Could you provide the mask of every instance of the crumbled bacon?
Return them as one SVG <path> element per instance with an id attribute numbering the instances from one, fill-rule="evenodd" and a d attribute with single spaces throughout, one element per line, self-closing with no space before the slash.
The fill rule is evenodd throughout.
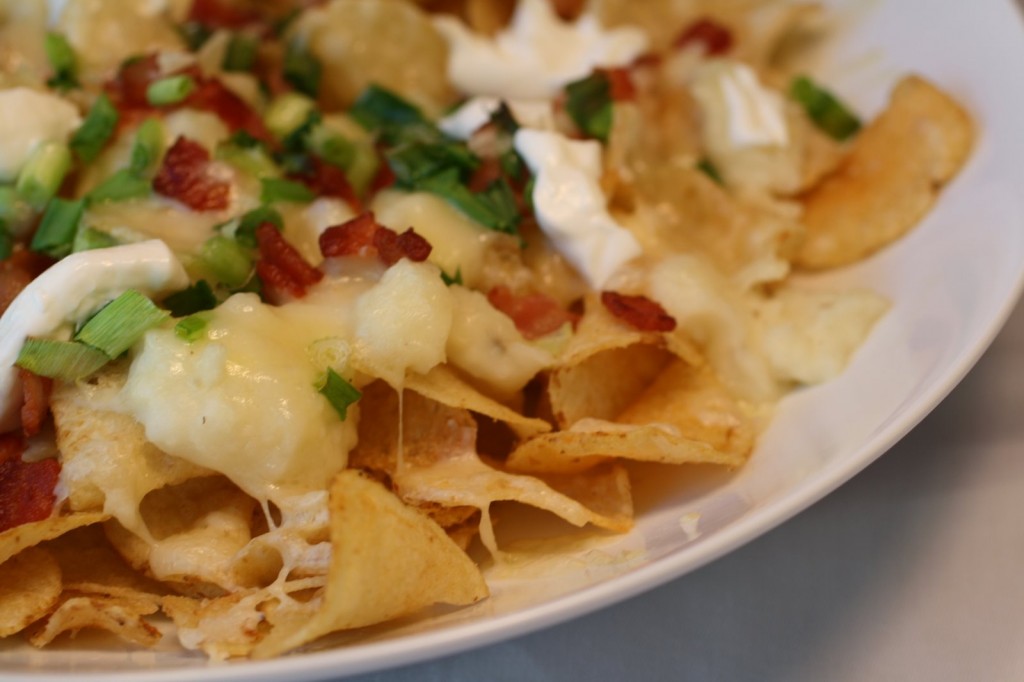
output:
<path id="1" fill-rule="evenodd" d="M 212 176 L 210 166 L 211 155 L 200 143 L 180 135 L 167 152 L 160 169 L 153 181 L 153 188 L 158 193 L 181 202 L 196 211 L 213 211 L 225 209 L 229 204 L 230 184 L 226 181 Z"/>
<path id="2" fill-rule="evenodd" d="M 13 301 L 27 285 L 53 263 L 53 261 L 39 254 L 24 249 L 16 249 L 8 260 L 0 262 L 0 316 L 4 313 Z"/>
<path id="3" fill-rule="evenodd" d="M 325 257 L 364 256 L 370 255 L 373 248 L 374 236 L 379 226 L 376 222 L 372 212 L 366 212 L 344 223 L 329 227 L 320 235 L 319 244 L 322 253 Z"/>
<path id="4" fill-rule="evenodd" d="M 25 446 L 21 434 L 9 433 L 0 436 L 0 532 L 31 522 L 46 519 L 51 515 L 56 498 L 54 490 L 60 473 L 60 463 L 55 459 L 47 459 L 36 462 L 25 462 L 20 458 Z"/>
<path id="5" fill-rule="evenodd" d="M 378 157 L 380 161 L 380 165 L 375 176 L 370 184 L 369 195 L 372 196 L 378 192 L 390 187 L 394 185 L 397 179 L 390 166 L 378 149 Z"/>
<path id="6" fill-rule="evenodd" d="M 660 304 L 643 296 L 633 296 L 620 294 L 612 291 L 602 291 L 601 300 L 606 309 L 614 315 L 639 331 L 652 332 L 666 332 L 673 331 L 677 325 L 676 320 L 668 314 Z"/>
<path id="7" fill-rule="evenodd" d="M 386 265 L 391 266 L 404 257 L 415 262 L 421 262 L 427 259 L 432 250 L 431 244 L 411 228 L 400 234 L 376 222 L 372 212 L 366 212 L 342 224 L 327 228 L 321 235 L 319 242 L 321 251 L 326 258 L 352 256 L 371 257 L 375 255 Z"/>
<path id="8" fill-rule="evenodd" d="M 197 87 L 180 106 L 188 106 L 207 111 L 216 115 L 233 132 L 243 130 L 257 139 L 270 143 L 272 137 L 261 116 L 246 102 L 216 78 L 208 78 L 196 75 Z"/>
<path id="9" fill-rule="evenodd" d="M 130 110 L 152 110 L 147 98 L 147 91 L 150 85 L 162 77 L 157 54 L 152 54 L 130 59 L 124 62 L 113 79 L 106 83 L 105 90 L 119 111 L 123 113 Z"/>
<path id="10" fill-rule="evenodd" d="M 711 56 L 724 54 L 732 48 L 733 38 L 731 31 L 726 27 L 708 18 L 703 18 L 696 21 L 683 30 L 673 42 L 674 47 L 683 48 L 693 44 L 703 45 L 706 54 Z"/>
<path id="11" fill-rule="evenodd" d="M 272 293 L 285 293 L 298 298 L 303 297 L 310 286 L 320 281 L 323 277 L 323 272 L 309 264 L 295 248 L 285 240 L 280 231 L 271 223 L 263 223 L 255 231 L 260 257 L 256 267 L 257 272 L 264 284 L 270 288 Z"/>
<path id="12" fill-rule="evenodd" d="M 188 16 L 188 20 L 212 27 L 219 28 L 239 28 L 259 19 L 259 15 L 243 3 L 226 0 L 193 0 Z"/>
<path id="13" fill-rule="evenodd" d="M 23 432 L 26 438 L 36 435 L 40 430 L 49 413 L 49 400 L 53 383 L 51 379 L 37 375 L 27 370 L 19 368 L 19 375 L 21 382 L 23 394 L 23 404 L 21 410 L 21 419 Z"/>
<path id="14" fill-rule="evenodd" d="M 328 163 L 313 155 L 310 159 L 310 170 L 295 177 L 320 196 L 330 196 L 340 198 L 347 202 L 352 209 L 358 212 L 362 212 L 362 205 L 343 170 L 332 164 Z"/>
<path id="15" fill-rule="evenodd" d="M 608 80 L 610 89 L 610 96 L 613 101 L 618 102 L 623 102 L 634 101 L 637 96 L 637 91 L 629 70 L 625 68 L 610 68 L 601 70 Z"/>
<path id="16" fill-rule="evenodd" d="M 499 159 L 494 156 L 483 158 L 481 163 L 473 173 L 467 184 L 468 188 L 475 193 L 482 192 L 492 183 L 502 177 L 503 171 Z"/>
<path id="17" fill-rule="evenodd" d="M 575 326 L 579 319 L 577 315 L 559 305 L 557 301 L 544 294 L 538 293 L 523 295 L 516 295 L 506 286 L 496 286 L 488 294 L 488 299 L 493 306 L 510 317 L 526 339 L 535 339 L 556 331 L 568 322 Z"/>
<path id="18" fill-rule="evenodd" d="M 422 236 L 418 234 L 410 227 L 404 232 L 400 234 L 385 227 L 378 227 L 374 235 L 373 242 L 381 259 L 386 265 L 390 266 L 398 262 L 403 257 L 415 262 L 421 262 L 426 260 L 432 250 L 430 243 Z"/>

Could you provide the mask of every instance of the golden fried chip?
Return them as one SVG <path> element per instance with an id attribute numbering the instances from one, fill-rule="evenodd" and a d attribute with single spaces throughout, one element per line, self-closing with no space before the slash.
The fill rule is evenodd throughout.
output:
<path id="1" fill-rule="evenodd" d="M 166 587 L 129 567 L 110 544 L 101 525 L 93 525 L 74 530 L 46 543 L 45 547 L 56 559 L 60 567 L 65 588 L 81 593 L 120 596 L 148 597 L 156 601 L 168 591 Z"/>
<path id="2" fill-rule="evenodd" d="M 46 550 L 30 546 L 0 566 L 0 637 L 6 637 L 21 631 L 29 625 L 48 614 L 57 605 L 61 592 L 61 569 L 55 558 Z"/>
<path id="3" fill-rule="evenodd" d="M 405 505 L 384 487 L 358 471 L 346 470 L 337 475 L 331 489 L 331 536 L 333 555 L 326 591 L 319 609 L 295 630 L 276 629 L 254 653 L 258 657 L 272 656 L 302 645 L 330 632 L 369 625 L 413 613 L 436 603 L 456 605 L 471 604 L 487 596 L 488 589 L 479 570 L 469 557 L 430 519 Z"/>
<path id="4" fill-rule="evenodd" d="M 454 97 L 446 76 L 448 48 L 426 14 L 416 6 L 399 0 L 333 0 L 324 6 L 307 11 L 296 21 L 288 37 L 306 42 L 322 64 L 324 70 L 322 97 L 330 108 L 347 108 L 371 82 L 386 87 L 424 107 L 432 114 L 438 114 Z"/>
<path id="5" fill-rule="evenodd" d="M 806 196 L 804 222 L 809 232 L 796 261 L 802 267 L 816 269 L 840 266 L 862 259 L 900 237 L 920 220 L 933 204 L 939 189 L 955 175 L 966 160 L 973 142 L 973 126 L 965 110 L 945 93 L 920 77 L 911 76 L 901 80 L 894 90 L 888 108 L 858 135 L 847 159 L 836 174 L 823 182 Z"/>
<path id="6" fill-rule="evenodd" d="M 46 519 L 17 526 L 0 533 L 0 565 L 24 549 L 58 537 L 77 528 L 106 521 L 110 517 L 101 513 L 94 513 L 75 513 L 64 516 L 57 516 Z"/>
<path id="7" fill-rule="evenodd" d="M 426 375 L 410 374 L 406 377 L 405 388 L 444 405 L 468 410 L 507 424 L 519 437 L 526 437 L 551 430 L 551 426 L 543 420 L 526 417 L 486 396 L 473 387 L 459 376 L 456 371 L 446 365 L 438 365 Z"/>
<path id="8" fill-rule="evenodd" d="M 200 648 L 216 661 L 233 657 L 248 656 L 269 630 L 262 608 L 271 597 L 265 589 L 239 592 L 211 599 L 196 599 L 180 596 L 167 596 L 162 603 L 162 609 L 175 623 L 183 643 L 189 648 Z"/>
<path id="9" fill-rule="evenodd" d="M 150 599 L 108 595 L 81 595 L 68 591 L 61 598 L 61 603 L 51 615 L 40 623 L 32 627 L 28 640 L 33 646 L 40 647 L 46 646 L 61 634 L 67 632 L 73 635 L 82 629 L 89 628 L 104 630 L 113 634 L 125 641 L 148 647 L 155 646 L 161 639 L 161 633 L 142 617 L 157 612 L 158 606 Z"/>

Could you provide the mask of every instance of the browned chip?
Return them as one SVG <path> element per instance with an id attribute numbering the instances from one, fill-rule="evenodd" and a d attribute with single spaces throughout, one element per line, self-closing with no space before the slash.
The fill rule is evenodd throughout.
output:
<path id="1" fill-rule="evenodd" d="M 179 596 L 167 596 L 162 603 L 162 609 L 175 623 L 180 637 L 192 647 L 199 648 L 216 660 L 249 655 L 253 649 L 266 635 L 269 629 L 262 609 L 271 598 L 265 590 L 250 590 L 211 599 L 197 599 Z"/>
<path id="2" fill-rule="evenodd" d="M 48 551 L 30 546 L 0 566 L 0 637 L 6 637 L 19 632 L 51 611 L 57 605 L 61 592 L 61 570 L 57 562 Z"/>
<path id="3" fill-rule="evenodd" d="M 82 594 L 105 594 L 115 596 L 149 598 L 157 604 L 159 596 L 169 591 L 166 587 L 130 568 L 110 544 L 102 526 L 94 525 L 74 530 L 46 543 L 45 548 L 54 555 L 60 566 L 65 588 Z"/>
<path id="4" fill-rule="evenodd" d="M 858 136 L 847 159 L 837 174 L 827 179 L 805 197 L 805 223 L 809 232 L 797 259 L 798 265 L 814 269 L 840 266 L 862 259 L 901 236 L 917 223 L 931 207 L 940 188 L 954 176 L 966 160 L 973 141 L 973 128 L 969 115 L 949 96 L 922 78 L 913 76 L 903 79 L 895 88 L 888 108 Z"/>
<path id="5" fill-rule="evenodd" d="M 74 529 L 92 524 L 99 523 L 109 518 L 106 514 L 98 513 L 77 513 L 64 516 L 57 516 L 15 527 L 0 533 L 0 565 L 24 549 L 58 537 Z"/>
<path id="6" fill-rule="evenodd" d="M 331 538 L 333 553 L 326 591 L 317 611 L 303 622 L 294 622 L 292 627 L 278 627 L 253 653 L 260 657 L 272 656 L 302 645 L 330 632 L 370 625 L 413 613 L 436 603 L 459 605 L 471 604 L 488 596 L 488 589 L 476 565 L 432 520 L 405 505 L 381 485 L 359 472 L 347 469 L 338 475 L 331 489 Z"/>
<path id="7" fill-rule="evenodd" d="M 61 598 L 61 603 L 49 617 L 32 628 L 28 639 L 31 644 L 37 647 L 46 646 L 62 633 L 68 632 L 73 635 L 82 629 L 93 628 L 108 631 L 125 641 L 145 646 L 155 646 L 161 639 L 161 633 L 142 617 L 157 612 L 158 607 L 151 599 L 128 596 L 100 595 L 81 595 L 68 591 Z"/>

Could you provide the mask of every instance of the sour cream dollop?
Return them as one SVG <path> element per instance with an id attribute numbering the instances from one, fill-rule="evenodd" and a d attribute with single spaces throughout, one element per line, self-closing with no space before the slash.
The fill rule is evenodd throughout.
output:
<path id="1" fill-rule="evenodd" d="M 506 98 L 540 99 L 552 97 L 568 83 L 586 77 L 595 67 L 617 67 L 631 63 L 648 48 L 648 40 L 641 30 L 631 27 L 604 29 L 592 14 L 585 14 L 574 22 L 564 22 L 557 16 L 547 0 L 521 0 L 509 27 L 492 38 L 475 33 L 459 21 L 450 17 L 439 17 L 434 20 L 435 26 L 449 44 L 448 77 L 456 88 L 469 95 L 488 95 Z"/>
<path id="2" fill-rule="evenodd" d="M 147 295 L 155 296 L 185 288 L 190 283 L 185 270 L 173 252 L 162 241 L 153 240 L 139 243 L 72 254 L 60 261 L 34 280 L 20 293 L 0 319 L 0 432 L 17 426 L 17 409 L 20 404 L 18 374 L 14 364 L 27 337 L 53 336 L 72 327 L 104 304 L 129 289 L 135 289 Z"/>
<path id="3" fill-rule="evenodd" d="M 642 247 L 632 233 L 617 223 L 607 209 L 607 202 L 600 186 L 601 162 L 601 145 L 595 141 L 576 141 L 554 132 L 520 129 L 514 136 L 514 146 L 536 177 L 533 202 L 538 223 L 555 247 L 584 277 L 592 288 L 600 289 L 621 266 L 642 253 Z"/>

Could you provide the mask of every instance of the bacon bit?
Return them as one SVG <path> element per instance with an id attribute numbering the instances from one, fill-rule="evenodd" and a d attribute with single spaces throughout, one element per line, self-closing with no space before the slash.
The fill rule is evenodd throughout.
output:
<path id="1" fill-rule="evenodd" d="M 160 169 L 153 181 L 153 188 L 158 193 L 181 202 L 196 211 L 213 211 L 225 209 L 229 204 L 230 184 L 226 181 L 215 178 L 210 173 L 210 154 L 202 145 L 184 136 L 180 136 L 167 152 Z"/>
<path id="2" fill-rule="evenodd" d="M 273 139 L 261 116 L 246 102 L 216 78 L 207 78 L 197 74 L 192 75 L 198 85 L 195 90 L 180 106 L 189 106 L 211 112 L 218 116 L 232 132 L 243 130 L 254 137 L 270 144 Z"/>
<path id="3" fill-rule="evenodd" d="M 0 262 L 0 316 L 4 313 L 13 301 L 29 283 L 56 261 L 27 250 L 17 248 L 7 260 Z"/>
<path id="4" fill-rule="evenodd" d="M 55 459 L 47 459 L 36 462 L 24 462 L 21 458 L 25 443 L 19 433 L 8 433 L 0 437 L 0 532 L 31 522 L 46 519 L 51 515 L 56 498 L 54 491 L 60 472 L 60 463 Z"/>
<path id="5" fill-rule="evenodd" d="M 369 196 L 373 196 L 377 193 L 394 185 L 397 179 L 389 164 L 378 148 L 378 157 L 380 165 L 376 174 L 370 185 L 369 192 Z"/>
<path id="6" fill-rule="evenodd" d="M 151 54 L 130 59 L 123 63 L 114 78 L 106 83 L 105 90 L 117 108 L 122 112 L 134 109 L 151 110 L 147 97 L 147 90 L 152 83 L 161 78 L 161 73 L 157 54 Z"/>
<path id="7" fill-rule="evenodd" d="M 702 44 L 706 54 L 710 56 L 724 54 L 732 48 L 733 38 L 731 31 L 726 27 L 708 18 L 703 18 L 696 21 L 682 31 L 674 41 L 673 46 L 678 49 L 684 48 L 691 44 Z"/>
<path id="8" fill-rule="evenodd" d="M 343 170 L 332 164 L 328 163 L 317 157 L 313 156 L 310 160 L 312 166 L 309 172 L 300 174 L 294 177 L 303 183 L 317 194 L 323 196 L 331 196 L 340 198 L 347 202 L 353 210 L 360 212 L 364 211 L 362 205 Z"/>
<path id="9" fill-rule="evenodd" d="M 238 28 L 258 20 L 260 16 L 248 8 L 244 7 L 241 3 L 224 0 L 193 0 L 187 20 L 218 28 Z"/>
<path id="10" fill-rule="evenodd" d="M 308 287 L 320 281 L 323 277 L 323 272 L 309 264 L 295 248 L 285 240 L 280 231 L 271 223 L 264 223 L 255 230 L 260 257 L 256 267 L 257 272 L 265 284 L 278 292 L 284 292 L 299 299 L 305 295 Z"/>
<path id="11" fill-rule="evenodd" d="M 432 251 L 430 243 L 422 236 L 418 234 L 410 227 L 403 233 L 399 234 L 385 227 L 378 227 L 373 238 L 373 243 L 382 261 L 389 266 L 393 265 L 404 257 L 415 262 L 424 262 Z"/>
<path id="12" fill-rule="evenodd" d="M 52 379 L 42 377 L 22 368 L 19 368 L 19 376 L 22 386 L 24 402 L 21 411 L 21 419 L 24 436 L 30 438 L 39 432 L 50 410 L 49 399 L 53 384 Z"/>
<path id="13" fill-rule="evenodd" d="M 660 66 L 664 60 L 663 56 L 655 52 L 646 52 L 635 59 L 629 67 L 636 69 L 639 68 L 655 68 Z"/>
<path id="14" fill-rule="evenodd" d="M 579 316 L 563 308 L 553 299 L 544 294 L 538 293 L 523 295 L 516 295 L 506 286 L 496 286 L 488 294 L 488 299 L 493 306 L 510 317 L 526 339 L 532 340 L 554 332 L 568 322 L 575 326 L 579 320 Z"/>
<path id="15" fill-rule="evenodd" d="M 643 296 L 630 296 L 611 291 L 602 291 L 601 300 L 608 311 L 631 326 L 640 331 L 649 332 L 669 332 L 674 330 L 677 325 L 676 320 L 668 314 L 660 304 Z"/>
<path id="16" fill-rule="evenodd" d="M 501 178 L 503 173 L 499 159 L 495 157 L 486 157 L 473 173 L 467 185 L 471 192 L 477 193 L 484 191 L 491 183 Z"/>
<path id="17" fill-rule="evenodd" d="M 625 68 L 611 68 L 599 70 L 607 77 L 609 83 L 611 99 L 616 102 L 623 102 L 634 101 L 637 96 L 637 91 L 629 70 Z"/>
<path id="18" fill-rule="evenodd" d="M 369 256 L 372 252 L 375 233 L 379 227 L 372 212 L 366 212 L 344 223 L 327 228 L 319 237 L 319 246 L 324 257 Z"/>

